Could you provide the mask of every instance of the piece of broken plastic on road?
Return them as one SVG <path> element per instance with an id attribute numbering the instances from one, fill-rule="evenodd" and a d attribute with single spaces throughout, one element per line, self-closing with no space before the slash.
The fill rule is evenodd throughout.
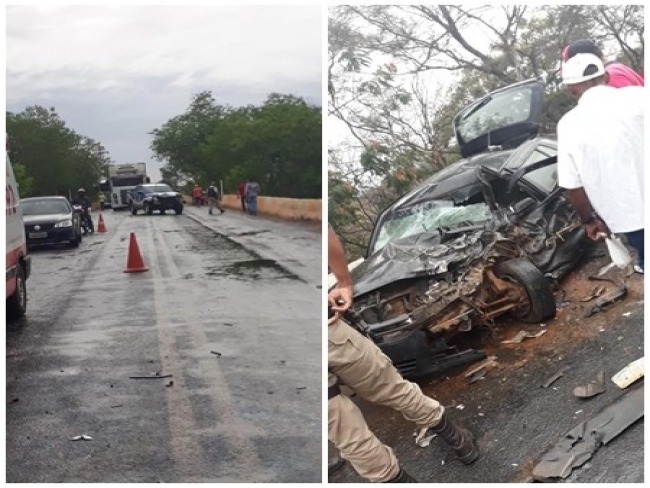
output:
<path id="1" fill-rule="evenodd" d="M 639 379 L 644 376 L 644 357 L 642 357 L 629 364 L 613 376 L 611 379 L 619 388 L 624 389 Z"/>
<path id="2" fill-rule="evenodd" d="M 92 441 L 92 437 L 88 435 L 83 434 L 83 435 L 76 436 L 70 439 L 70 441 L 81 441 L 79 440 L 88 441 Z"/>

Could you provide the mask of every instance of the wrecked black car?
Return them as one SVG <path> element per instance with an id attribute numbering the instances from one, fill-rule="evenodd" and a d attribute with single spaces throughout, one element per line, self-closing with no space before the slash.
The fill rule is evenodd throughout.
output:
<path id="1" fill-rule="evenodd" d="M 391 359 L 403 376 L 412 377 L 434 374 L 484 357 L 484 353 L 463 347 L 464 334 L 478 327 L 492 327 L 499 317 L 508 314 L 524 322 L 541 322 L 555 317 L 556 306 L 552 285 L 568 274 L 591 247 L 575 211 L 565 198 L 557 183 L 557 145 L 555 139 L 538 136 L 544 85 L 541 80 L 528 80 L 492 93 L 463 110 L 454 118 L 454 127 L 463 159 L 436 174 L 383 211 L 376 222 L 364 261 L 352 271 L 355 300 L 346 317 L 352 325 L 373 339 Z"/>

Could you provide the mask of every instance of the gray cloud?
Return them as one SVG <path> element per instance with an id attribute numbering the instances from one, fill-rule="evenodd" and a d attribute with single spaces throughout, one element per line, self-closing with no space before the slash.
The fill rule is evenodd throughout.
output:
<path id="1" fill-rule="evenodd" d="M 147 161 L 153 169 L 161 166 L 151 160 L 149 132 L 186 109 L 194 94 L 209 89 L 218 103 L 236 106 L 261 103 L 271 92 L 290 93 L 317 105 L 321 105 L 321 7 L 271 6 L 118 6 L 114 7 L 76 6 L 12 6 L 7 8 L 7 110 L 17 112 L 30 105 L 53 106 L 71 128 L 102 143 L 116 162 Z"/>

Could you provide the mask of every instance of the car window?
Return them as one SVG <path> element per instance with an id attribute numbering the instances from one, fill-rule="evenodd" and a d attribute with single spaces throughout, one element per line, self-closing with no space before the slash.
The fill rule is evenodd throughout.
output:
<path id="1" fill-rule="evenodd" d="M 530 117 L 532 90 L 530 87 L 523 87 L 518 90 L 493 95 L 480 109 L 461 120 L 458 125 L 458 132 L 464 141 L 468 141 L 473 140 L 493 130 L 520 122 L 524 122 Z"/>
<path id="2" fill-rule="evenodd" d="M 551 164 L 529 172 L 521 178 L 528 183 L 542 190 L 546 193 L 549 193 L 556 189 L 558 183 L 557 174 L 557 164 Z M 525 164 L 527 166 L 534 163 L 557 155 L 557 150 L 548 146 L 541 146 L 532 152 Z"/>
<path id="3" fill-rule="evenodd" d="M 67 202 L 63 200 L 28 200 L 20 202 L 23 209 L 23 215 L 49 215 L 70 213 L 71 209 Z"/>
<path id="4" fill-rule="evenodd" d="M 491 219 L 491 215 L 487 203 L 481 202 L 463 206 L 455 206 L 452 200 L 434 200 L 417 204 L 395 212 L 385 217 L 381 223 L 372 252 L 376 252 L 390 242 L 421 233 L 426 232 L 434 232 L 440 229 L 483 223 Z"/>
<path id="5" fill-rule="evenodd" d="M 171 192 L 173 191 L 169 186 L 165 185 L 155 185 L 157 186 L 152 186 L 144 187 L 146 192 L 149 193 L 155 192 L 158 193 L 167 192 Z"/>

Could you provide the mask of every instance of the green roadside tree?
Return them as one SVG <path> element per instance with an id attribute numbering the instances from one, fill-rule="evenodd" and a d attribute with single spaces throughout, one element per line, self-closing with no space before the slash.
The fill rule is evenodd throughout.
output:
<path id="1" fill-rule="evenodd" d="M 31 106 L 19 113 L 6 112 L 9 156 L 17 169 L 17 176 L 21 189 L 21 197 L 45 195 L 67 195 L 80 187 L 88 188 L 90 194 L 94 193 L 94 186 L 105 172 L 107 166 L 110 162 L 110 158 L 102 145 L 93 139 L 79 134 L 67 127 L 64 120 L 58 115 L 53 107 L 48 109 L 41 106 Z"/>

